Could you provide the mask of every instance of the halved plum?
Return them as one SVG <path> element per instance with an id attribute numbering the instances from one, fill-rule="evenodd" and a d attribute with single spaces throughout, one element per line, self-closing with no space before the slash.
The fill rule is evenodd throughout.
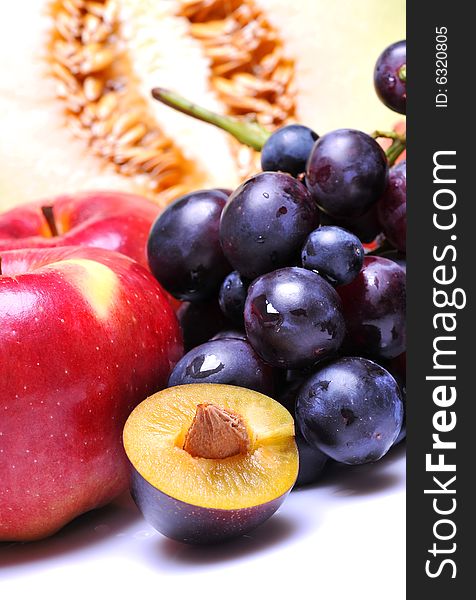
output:
<path id="1" fill-rule="evenodd" d="M 124 428 L 124 446 L 132 467 L 132 495 L 145 518 L 153 527 L 166 536 L 185 543 L 199 544 L 220 542 L 246 533 L 268 519 L 280 506 L 295 483 L 298 471 L 298 453 L 294 437 L 294 424 L 292 416 L 281 404 L 260 393 L 240 387 L 218 384 L 190 384 L 168 388 L 146 399 L 131 414 Z"/>

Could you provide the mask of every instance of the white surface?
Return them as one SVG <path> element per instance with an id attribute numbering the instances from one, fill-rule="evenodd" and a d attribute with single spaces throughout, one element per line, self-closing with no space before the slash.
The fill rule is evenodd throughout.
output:
<path id="1" fill-rule="evenodd" d="M 403 600 L 405 596 L 405 468 L 404 447 L 399 447 L 377 464 L 353 468 L 334 465 L 318 485 L 294 491 L 276 515 L 250 535 L 224 545 L 213 547 L 191 547 L 166 539 L 145 523 L 129 496 L 125 495 L 108 507 L 85 515 L 48 540 L 29 544 L 0 544 L 0 597 L 4 600 L 30 598 L 68 599 L 79 597 L 90 599 L 188 599 L 266 598 L 270 600 L 319 598 L 323 600 Z"/>

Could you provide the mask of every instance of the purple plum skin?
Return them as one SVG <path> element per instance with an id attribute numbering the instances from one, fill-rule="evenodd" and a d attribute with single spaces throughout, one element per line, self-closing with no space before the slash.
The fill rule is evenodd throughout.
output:
<path id="1" fill-rule="evenodd" d="M 195 506 L 169 496 L 147 482 L 133 467 L 131 479 L 131 490 L 132 496 L 147 522 L 159 532 L 167 537 L 180 542 L 195 545 L 205 545 L 223 542 L 236 538 L 248 533 L 269 519 L 278 510 L 290 491 L 266 503 L 251 507 L 238 509 L 218 509 Z"/>

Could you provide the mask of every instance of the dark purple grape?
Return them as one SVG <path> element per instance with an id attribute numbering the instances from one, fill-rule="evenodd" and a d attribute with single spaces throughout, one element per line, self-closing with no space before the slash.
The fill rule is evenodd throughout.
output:
<path id="1" fill-rule="evenodd" d="M 406 231 L 407 227 L 406 208 L 406 161 L 402 161 L 392 168 L 389 173 L 389 179 L 387 188 L 377 205 L 379 219 L 384 233 L 389 242 L 401 252 L 406 253 Z"/>
<path id="2" fill-rule="evenodd" d="M 238 339 L 227 338 L 208 342 L 197 347 L 188 352 L 176 365 L 169 378 L 168 387 L 185 384 L 205 383 L 234 385 L 254 390 L 268 395 L 273 394 L 274 383 L 273 374 L 273 369 L 258 356 L 248 342 Z"/>
<path id="3" fill-rule="evenodd" d="M 323 211 L 335 217 L 352 218 L 360 216 L 367 212 L 383 193 L 386 187 L 388 175 L 388 168 L 386 156 L 379 144 L 370 136 L 360 131 L 349 129 L 339 129 L 322 136 L 315 144 L 308 161 L 306 173 L 306 184 L 316 202 Z"/>
<path id="4" fill-rule="evenodd" d="M 215 190 L 203 190 L 183 196 L 177 200 L 163 211 L 154 223 L 149 236 L 147 248 L 149 265 L 153 274 L 168 292 L 177 298 L 192 301 L 200 301 L 208 298 L 217 292 L 223 279 L 231 269 L 224 256 L 219 241 L 219 220 L 228 197 L 221 191 Z"/>
<path id="5" fill-rule="evenodd" d="M 291 174 L 296 177 L 305 172 L 306 164 L 314 144 L 319 137 L 313 130 L 305 126 L 297 124 L 293 124 L 284 126 L 272 133 L 264 145 L 261 152 L 261 165 L 263 171 L 279 171 Z"/>
<path id="6" fill-rule="evenodd" d="M 315 483 L 319 480 L 329 460 L 328 456 L 316 448 L 307 443 L 300 430 L 296 430 L 295 441 L 298 449 L 299 459 L 299 464 L 298 475 L 296 480 L 295 487 L 298 487 Z"/>
<path id="7" fill-rule="evenodd" d="M 195 303 L 184 302 L 177 311 L 177 315 L 182 331 L 184 342 L 184 349 L 186 353 L 193 348 L 207 341 L 221 330 L 232 327 L 232 324 L 223 314 L 216 299 Z"/>
<path id="8" fill-rule="evenodd" d="M 399 378 L 399 379 L 404 385 L 406 382 L 406 363 L 407 365 L 406 356 L 406 351 L 391 360 L 389 363 L 389 367 L 388 370 L 393 374 L 395 378 Z"/>
<path id="9" fill-rule="evenodd" d="M 403 406 L 403 422 L 399 433 L 393 445 L 397 445 L 406 438 L 406 353 L 403 353 L 392 360 L 378 359 L 378 364 L 387 370 L 394 378 L 399 388 Z"/>
<path id="10" fill-rule="evenodd" d="M 402 425 L 400 429 L 400 431 L 393 445 L 397 445 L 401 442 L 406 439 L 407 434 L 406 421 L 406 387 L 405 389 L 405 393 L 401 391 L 402 395 L 402 399 L 404 410 L 403 420 Z"/>
<path id="11" fill-rule="evenodd" d="M 395 43 L 386 48 L 379 57 L 376 63 L 374 74 L 374 81 L 375 89 L 379 98 L 388 108 L 402 114 L 406 114 L 406 72 L 404 77 L 401 71 L 402 67 L 406 67 L 406 41 L 404 40 Z"/>
<path id="12" fill-rule="evenodd" d="M 211 337 L 209 341 L 224 339 L 238 339 L 246 341 L 248 340 L 244 331 L 235 330 L 231 330 L 227 329 L 229 330 L 224 330 L 217 333 L 212 337 Z"/>
<path id="13" fill-rule="evenodd" d="M 406 259 L 405 255 L 401 254 L 396 250 L 388 250 L 379 254 L 382 258 L 386 258 L 396 263 L 406 272 Z"/>
<path id="14" fill-rule="evenodd" d="M 224 193 L 228 198 L 232 193 L 234 191 L 228 188 L 214 188 L 218 191 Z"/>
<path id="15" fill-rule="evenodd" d="M 288 267 L 266 274 L 255 280 L 249 289 L 245 307 L 245 327 L 248 339 L 259 355 L 267 362 L 275 367 L 295 369 L 310 366 L 332 355 L 339 349 L 345 334 L 345 325 L 341 310 L 339 297 L 331 285 L 320 276 L 308 270 L 296 267 Z"/>
<path id="16" fill-rule="evenodd" d="M 298 448 L 299 458 L 299 469 L 295 487 L 298 487 L 314 483 L 319 479 L 328 461 L 328 457 L 318 449 L 307 443 L 298 426 L 295 413 L 296 401 L 300 386 L 302 381 L 289 384 L 278 398 L 278 400 L 293 416 L 295 420 L 295 440 Z"/>
<path id="17" fill-rule="evenodd" d="M 362 266 L 364 257 L 364 250 L 362 244 L 358 238 L 347 230 L 334 226 L 321 226 L 309 235 L 303 248 L 302 255 L 302 266 L 318 273 L 333 285 L 341 285 L 350 283 L 358 274 Z"/>
<path id="18" fill-rule="evenodd" d="M 225 255 L 234 268 L 244 277 L 251 279 L 277 268 L 290 265 L 298 261 L 301 248 L 308 234 L 319 225 L 318 209 L 305 186 L 288 174 L 272 172 L 263 172 L 249 179 L 234 192 L 227 203 L 222 215 L 220 227 L 220 239 Z"/>
<path id="19" fill-rule="evenodd" d="M 394 443 L 395 446 L 406 438 L 406 353 L 403 353 L 390 361 L 389 360 L 388 370 L 396 380 L 400 390 L 404 409 L 404 414 L 402 426 L 398 436 Z"/>
<path id="20" fill-rule="evenodd" d="M 348 285 L 337 288 L 342 301 L 343 311 L 347 327 L 347 340 L 348 350 L 354 353 L 383 358 L 394 358 L 406 350 L 406 331 L 405 322 L 406 296 L 405 273 L 402 268 L 392 261 L 378 256 L 367 256 L 364 260 L 364 265 L 358 276 Z"/>
<path id="21" fill-rule="evenodd" d="M 337 461 L 348 464 L 361 464 L 378 460 L 388 451 L 395 441 L 401 429 L 403 416 L 403 406 L 398 385 L 388 371 L 372 361 L 363 358 L 347 357 L 329 363 L 322 367 L 304 383 L 299 392 L 296 408 L 297 421 L 301 431 L 308 443 Z"/>
<path id="22" fill-rule="evenodd" d="M 334 225 L 346 229 L 358 237 L 363 244 L 368 244 L 374 241 L 382 232 L 382 228 L 378 219 L 377 202 L 365 213 L 359 217 L 351 218 L 336 218 L 321 212 L 320 217 L 320 221 L 321 225 Z"/>
<path id="23" fill-rule="evenodd" d="M 249 282 L 243 279 L 237 271 L 232 271 L 225 279 L 220 289 L 219 296 L 219 304 L 222 311 L 230 320 L 240 327 L 244 327 L 244 307 L 246 299 Z"/>

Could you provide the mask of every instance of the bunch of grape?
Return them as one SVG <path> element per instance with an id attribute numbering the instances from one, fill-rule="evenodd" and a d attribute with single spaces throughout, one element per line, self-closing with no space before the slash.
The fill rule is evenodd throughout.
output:
<path id="1" fill-rule="evenodd" d="M 405 349 L 406 162 L 389 167 L 402 149 L 403 137 L 396 133 L 387 155 L 373 136 L 353 129 L 339 129 L 320 136 L 306 126 L 294 124 L 282 127 L 269 136 L 261 149 L 262 171 L 247 180 L 234 191 L 215 189 L 198 191 L 177 199 L 153 224 L 147 247 L 150 269 L 167 291 L 184 302 L 178 313 L 183 329 L 187 353 L 174 368 L 168 385 L 205 382 L 238 385 L 270 395 L 281 401 L 294 414 L 301 466 L 298 483 L 315 482 L 328 458 L 348 464 L 360 464 L 377 460 L 404 437 Z M 406 68 L 405 41 L 388 47 L 377 60 L 374 79 L 378 95 L 388 107 L 404 114 L 406 98 Z M 373 242 L 371 254 L 366 243 Z"/>

